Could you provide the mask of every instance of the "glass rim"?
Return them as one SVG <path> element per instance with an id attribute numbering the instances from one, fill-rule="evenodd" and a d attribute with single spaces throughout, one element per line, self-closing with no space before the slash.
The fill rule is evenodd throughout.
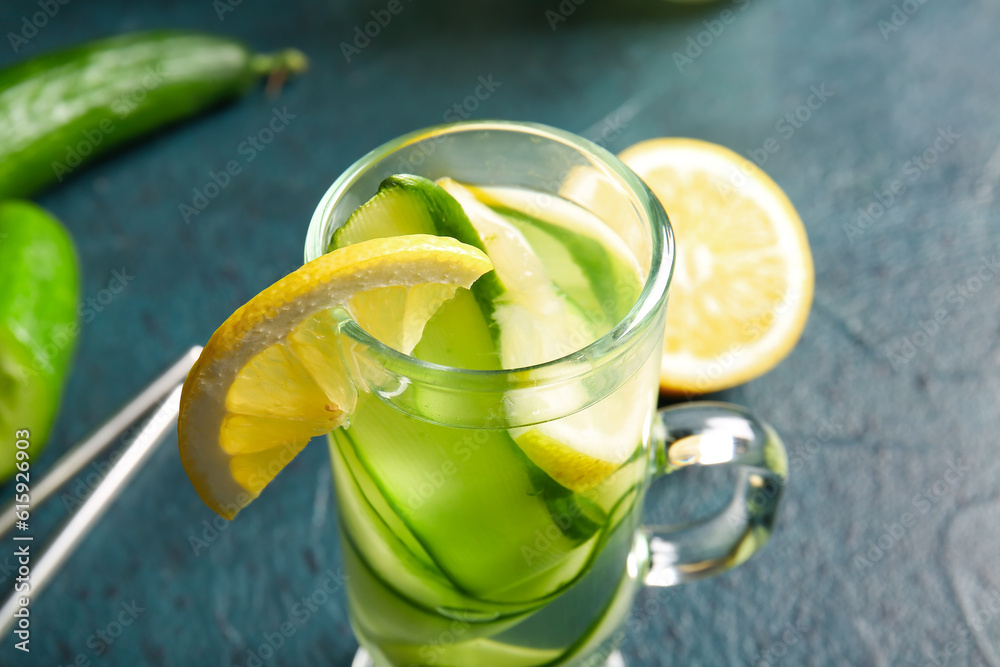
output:
<path id="1" fill-rule="evenodd" d="M 333 183 L 318 203 L 309 224 L 304 252 L 306 263 L 326 253 L 328 219 L 341 196 L 378 161 L 408 146 L 441 135 L 489 130 L 526 133 L 564 144 L 593 158 L 608 169 L 632 195 L 648 221 L 651 237 L 650 268 L 639 297 L 623 318 L 602 336 L 582 347 L 556 359 L 526 367 L 494 370 L 479 370 L 448 366 L 422 360 L 392 348 L 373 337 L 352 321 L 345 322 L 343 329 L 350 337 L 374 351 L 386 364 L 386 369 L 413 378 L 425 377 L 438 384 L 466 385 L 468 380 L 501 380 L 507 388 L 538 385 L 539 375 L 551 380 L 566 380 L 580 372 L 548 374 L 563 367 L 568 371 L 582 359 L 593 360 L 593 367 L 584 372 L 591 372 L 601 365 L 597 360 L 617 356 L 610 353 L 617 349 L 625 349 L 649 327 L 667 293 L 674 269 L 675 250 L 673 231 L 660 202 L 639 177 L 613 154 L 589 140 L 564 130 L 533 122 L 502 120 L 469 120 L 426 127 L 397 137 L 370 151 L 347 168 Z M 449 384 L 445 377 L 453 378 L 458 382 Z"/>

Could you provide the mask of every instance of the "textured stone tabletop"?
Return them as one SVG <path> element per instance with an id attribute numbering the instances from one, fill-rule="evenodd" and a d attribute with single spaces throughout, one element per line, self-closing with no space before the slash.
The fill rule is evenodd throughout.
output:
<path id="1" fill-rule="evenodd" d="M 641 603 L 657 609 L 622 646 L 630 665 L 1000 665 L 1000 459 L 998 452 L 1000 381 L 1000 4 L 986 0 L 849 0 L 819 3 L 794 0 L 732 0 L 677 12 L 656 1 L 402 2 L 402 12 L 356 53 L 342 48 L 385 2 L 186 0 L 153 3 L 61 0 L 15 55 L 8 34 L 22 35 L 45 1 L 7 0 L 0 7 L 0 65 L 107 34 L 157 27 L 193 28 L 239 36 L 260 51 L 296 45 L 311 57 L 312 69 L 272 99 L 258 88 L 241 101 L 120 151 L 37 198 L 72 230 L 84 267 L 83 297 L 98 297 L 118 271 L 129 283 L 86 322 L 53 443 L 34 469 L 41 475 L 59 455 L 250 297 L 301 262 L 306 225 L 316 204 L 336 175 L 367 150 L 407 131 L 459 117 L 524 119 L 547 123 L 599 140 L 613 151 L 655 136 L 690 136 L 721 143 L 759 161 L 791 197 L 806 224 L 816 263 L 816 300 L 802 341 L 771 374 L 718 396 L 751 407 L 781 431 L 791 451 L 790 480 L 777 534 L 752 562 L 715 579 L 645 594 Z M 355 648 L 342 593 L 315 595 L 341 565 L 327 452 L 310 446 L 236 522 L 218 529 L 181 470 L 173 436 L 154 456 L 32 608 L 32 652 L 25 657 L 4 637 L 0 665 L 246 665 L 267 654 L 266 665 L 348 665 Z M 100 477 L 104 457 L 33 518 L 39 535 L 54 529 Z M 181 215 L 200 189 L 232 159 L 243 168 L 195 217 Z M 277 118 L 282 129 L 250 159 L 240 145 Z M 273 651 L 260 649 L 287 620 L 295 632 Z M 0 577 L 8 587 L 13 575 L 3 546 Z"/>

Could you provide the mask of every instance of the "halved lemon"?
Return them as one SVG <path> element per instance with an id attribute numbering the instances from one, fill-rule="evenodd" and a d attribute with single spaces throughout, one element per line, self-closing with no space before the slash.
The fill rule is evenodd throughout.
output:
<path id="1" fill-rule="evenodd" d="M 643 141 L 623 151 L 619 157 L 645 181 L 665 208 L 676 235 L 676 264 L 670 291 L 660 389 L 672 393 L 704 393 L 728 388 L 750 380 L 772 369 L 795 347 L 807 320 L 813 296 L 814 274 L 812 257 L 802 220 L 781 188 L 753 163 L 726 148 L 699 139 L 665 138 Z"/>
<path id="2" fill-rule="evenodd" d="M 178 427 L 180 454 L 185 470 L 204 503 L 229 520 L 258 494 L 311 439 L 341 425 L 353 410 L 357 396 L 349 371 L 350 357 L 344 354 L 336 309 L 341 308 L 376 338 L 408 354 L 419 340 L 424 326 L 437 309 L 461 287 L 468 288 L 493 265 L 481 250 L 446 237 L 419 234 L 369 240 L 336 250 L 307 264 L 260 293 L 226 320 L 210 339 L 183 386 Z"/>

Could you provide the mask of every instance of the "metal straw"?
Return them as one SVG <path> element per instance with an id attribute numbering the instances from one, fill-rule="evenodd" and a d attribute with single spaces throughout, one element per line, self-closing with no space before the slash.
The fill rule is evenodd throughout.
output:
<path id="1" fill-rule="evenodd" d="M 202 350 L 201 346 L 194 346 L 172 366 L 137 396 L 84 440 L 59 459 L 54 466 L 39 483 L 31 488 L 31 507 L 36 508 L 73 477 L 106 448 L 122 433 L 168 394 L 175 387 L 183 381 Z M 15 502 L 11 501 L 0 514 L 0 535 L 4 535 L 15 527 Z"/>

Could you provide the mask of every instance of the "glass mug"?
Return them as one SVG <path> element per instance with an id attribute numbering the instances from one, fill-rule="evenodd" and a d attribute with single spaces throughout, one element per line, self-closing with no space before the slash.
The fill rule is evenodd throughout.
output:
<path id="1" fill-rule="evenodd" d="M 553 128 L 522 122 L 470 121 L 426 129 L 397 138 L 366 155 L 335 181 L 314 212 L 306 243 L 306 262 L 325 253 L 332 233 L 393 174 L 404 173 L 514 190 L 526 212 L 543 217 L 573 205 L 591 212 L 622 240 L 645 276 L 637 302 L 604 335 L 575 349 L 572 340 L 560 341 L 566 354 L 552 361 L 521 369 L 469 370 L 432 364 L 388 348 L 347 319 L 340 322 L 345 360 L 357 388 L 351 423 L 329 435 L 351 623 L 361 646 L 355 665 L 532 667 L 546 665 L 624 664 L 614 649 L 623 636 L 619 630 L 639 586 L 668 586 L 714 575 L 740 564 L 766 543 L 773 526 L 787 470 L 786 452 L 774 431 L 739 406 L 701 402 L 656 411 L 667 294 L 674 262 L 673 235 L 665 212 L 644 183 L 613 155 L 587 140 Z M 629 446 L 618 468 L 591 488 L 573 491 L 551 480 L 520 452 L 514 440 L 538 424 Z M 643 500 L 650 485 L 671 485 L 674 471 L 690 466 L 724 467 L 735 474 L 735 489 L 729 505 L 713 515 L 671 526 L 642 525 Z"/>

